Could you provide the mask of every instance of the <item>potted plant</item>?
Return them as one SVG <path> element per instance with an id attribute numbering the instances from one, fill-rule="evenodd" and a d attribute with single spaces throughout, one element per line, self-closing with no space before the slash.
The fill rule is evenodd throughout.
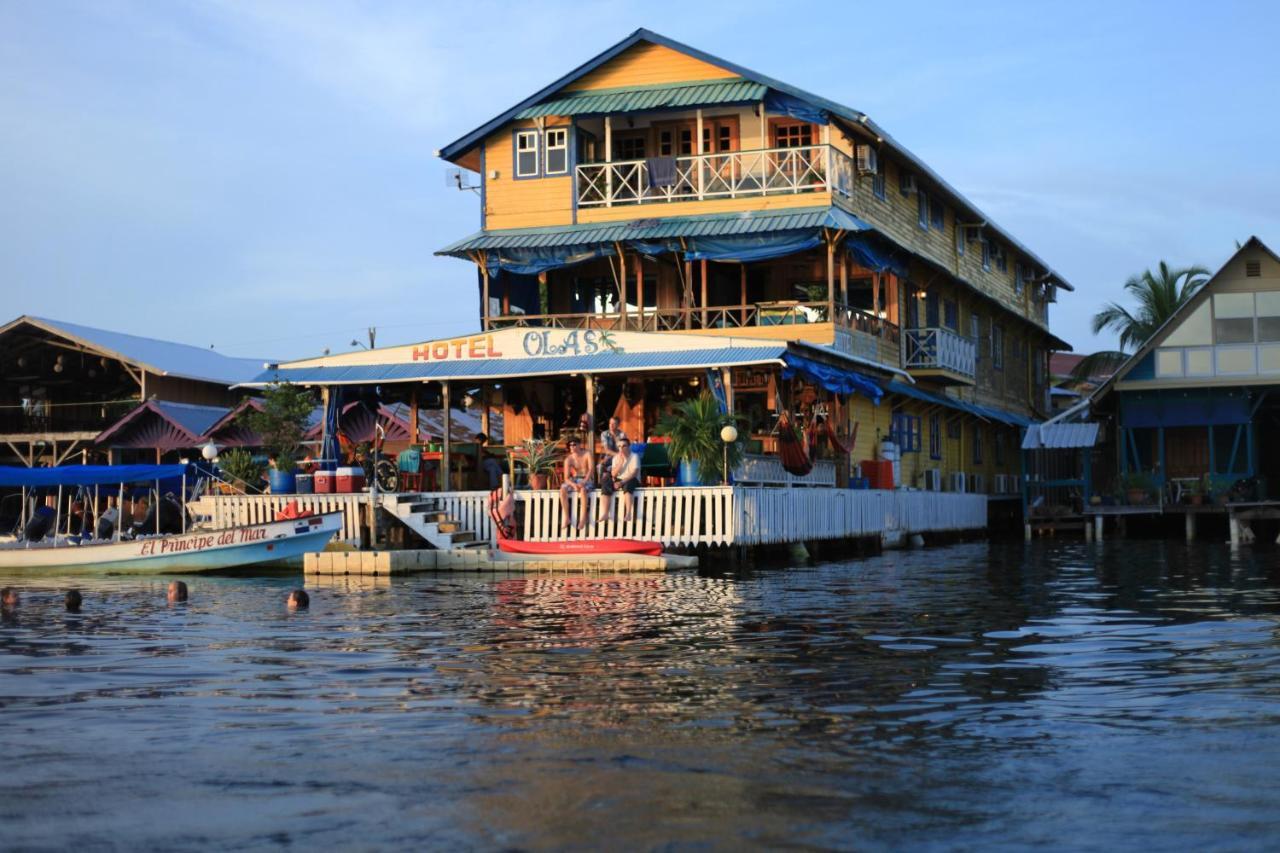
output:
<path id="1" fill-rule="evenodd" d="M 721 430 L 728 425 L 737 426 L 735 417 L 722 413 L 718 401 L 710 393 L 704 392 L 701 396 L 679 402 L 660 419 L 653 432 L 669 438 L 668 454 L 671 460 L 680 465 L 680 483 L 686 485 L 724 482 L 726 460 L 730 471 L 735 470 L 741 462 L 743 443 L 741 439 L 727 444 L 721 439 Z"/>
<path id="2" fill-rule="evenodd" d="M 1201 479 L 1187 482 L 1183 487 L 1182 490 L 1188 504 L 1192 506 L 1199 506 L 1203 504 L 1204 496 L 1204 485 Z"/>
<path id="3" fill-rule="evenodd" d="M 529 471 L 530 488 L 536 490 L 547 489 L 549 476 L 554 472 L 557 460 L 557 449 L 554 443 L 541 439 L 529 438 L 522 443 L 525 461 Z"/>
<path id="4" fill-rule="evenodd" d="M 1140 505 L 1148 502 L 1152 486 L 1151 476 L 1143 472 L 1130 472 L 1122 477 L 1122 486 L 1124 490 L 1127 503 L 1131 505 Z"/>
<path id="5" fill-rule="evenodd" d="M 263 444 L 274 461 L 274 467 L 269 473 L 272 494 L 291 493 L 295 490 L 294 478 L 308 420 L 315 406 L 310 391 L 285 382 L 270 385 L 263 391 L 262 409 L 246 413 L 250 428 L 260 436 Z"/>
<path id="6" fill-rule="evenodd" d="M 218 461 L 218 466 L 224 478 L 228 480 L 247 493 L 256 493 L 261 491 L 261 486 L 264 470 L 264 466 L 255 460 L 250 452 L 243 448 L 234 448 L 222 453 Z"/>

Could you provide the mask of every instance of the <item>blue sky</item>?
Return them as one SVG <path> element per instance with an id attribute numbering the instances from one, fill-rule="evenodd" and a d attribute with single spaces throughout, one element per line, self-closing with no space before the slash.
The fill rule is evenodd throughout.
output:
<path id="1" fill-rule="evenodd" d="M 205 345 L 233 355 L 288 358 L 342 350 L 377 325 L 379 345 L 434 338 L 475 329 L 477 305 L 472 265 L 431 253 L 478 228 L 478 198 L 445 186 L 445 168 L 432 152 L 641 26 L 863 110 L 1077 285 L 1052 313 L 1053 330 L 1083 351 L 1112 343 L 1090 337 L 1087 318 L 1132 274 L 1161 260 L 1217 266 L 1251 233 L 1280 248 L 1280 113 L 1275 108 L 1280 70 L 1273 44 L 1280 8 L 1267 3 L 863 3 L 506 3 L 182 2 L 0 0 L 0 271 L 8 319 L 24 312 Z"/>

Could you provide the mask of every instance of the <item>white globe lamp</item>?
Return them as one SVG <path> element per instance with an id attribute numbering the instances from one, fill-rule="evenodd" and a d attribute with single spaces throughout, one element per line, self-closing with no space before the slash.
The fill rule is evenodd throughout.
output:
<path id="1" fill-rule="evenodd" d="M 215 443 L 211 440 L 202 447 L 201 454 L 204 460 L 211 462 L 217 458 L 218 454 L 218 449 Z"/>
<path id="2" fill-rule="evenodd" d="M 738 439 L 738 431 L 735 426 L 731 424 L 727 424 L 721 428 L 720 434 L 723 444 L 723 479 L 724 485 L 728 486 L 730 474 L 728 462 L 728 447 Z"/>

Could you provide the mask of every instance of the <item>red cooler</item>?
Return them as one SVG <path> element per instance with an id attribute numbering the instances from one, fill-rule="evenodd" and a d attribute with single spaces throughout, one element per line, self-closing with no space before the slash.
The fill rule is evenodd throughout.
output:
<path id="1" fill-rule="evenodd" d="M 867 480 L 869 489 L 881 489 L 890 490 L 894 489 L 893 461 L 889 460 L 864 460 L 861 464 L 862 475 Z"/>
<path id="2" fill-rule="evenodd" d="M 364 476 L 363 469 L 356 467 L 341 467 L 336 470 L 336 492 L 341 493 L 353 493 L 363 491 L 364 487 Z"/>
<path id="3" fill-rule="evenodd" d="M 316 471 L 314 475 L 313 486 L 314 493 L 319 494 L 332 494 L 335 490 L 335 472 L 331 471 Z"/>

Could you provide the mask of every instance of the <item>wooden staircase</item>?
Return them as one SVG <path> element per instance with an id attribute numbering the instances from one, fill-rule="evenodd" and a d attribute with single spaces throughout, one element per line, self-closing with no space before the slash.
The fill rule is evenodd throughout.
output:
<path id="1" fill-rule="evenodd" d="M 462 529 L 461 524 L 442 509 L 439 501 L 419 494 L 388 494 L 382 496 L 382 507 L 409 529 L 424 539 L 435 549 L 444 550 L 486 549 L 490 547 L 489 542 L 478 539 L 474 531 Z"/>

